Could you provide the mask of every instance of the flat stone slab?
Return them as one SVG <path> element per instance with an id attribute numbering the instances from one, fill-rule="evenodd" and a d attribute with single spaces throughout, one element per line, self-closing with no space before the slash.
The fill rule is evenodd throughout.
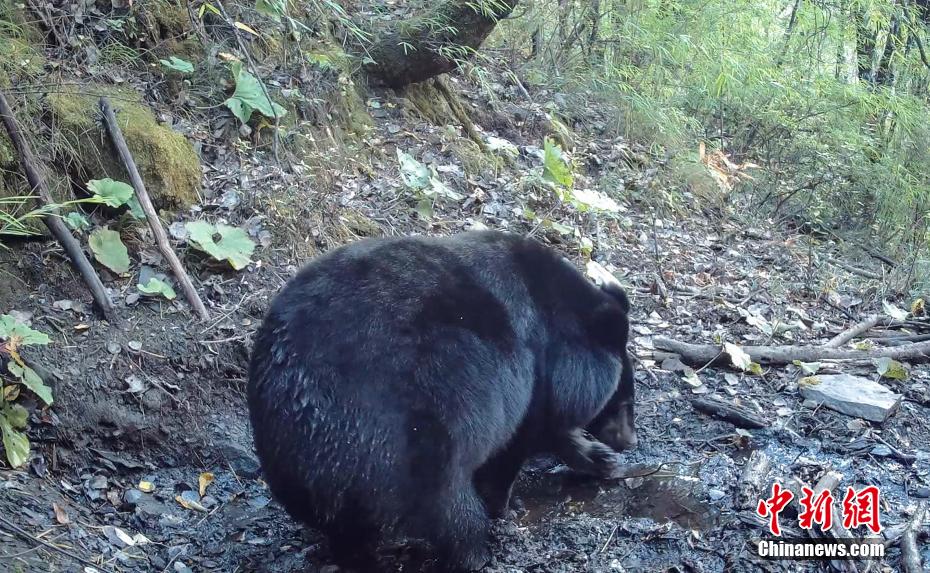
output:
<path id="1" fill-rule="evenodd" d="M 883 422 L 891 415 L 901 402 L 902 396 L 877 383 L 865 378 L 843 374 L 838 375 L 818 375 L 802 378 L 799 382 L 799 390 L 803 397 L 842 413 L 876 422 Z"/>

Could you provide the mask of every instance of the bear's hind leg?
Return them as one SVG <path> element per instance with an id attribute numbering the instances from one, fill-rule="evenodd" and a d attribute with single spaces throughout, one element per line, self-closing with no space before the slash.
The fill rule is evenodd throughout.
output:
<path id="1" fill-rule="evenodd" d="M 486 565 L 490 559 L 490 551 L 488 545 L 491 525 L 483 503 L 475 491 L 471 483 L 462 483 L 452 487 L 446 500 L 438 500 L 430 514 L 425 516 L 421 526 L 423 530 L 423 537 L 433 545 L 444 571 L 477 571 Z"/>
<path id="2" fill-rule="evenodd" d="M 377 550 L 380 537 L 378 529 L 366 523 L 360 514 L 348 515 L 346 511 L 323 529 L 329 543 L 329 547 L 334 561 L 341 566 L 361 573 L 374 571 L 377 563 Z"/>
<path id="3" fill-rule="evenodd" d="M 483 501 L 489 517 L 496 519 L 504 517 L 507 511 L 513 485 L 526 457 L 524 449 L 516 445 L 511 445 L 497 453 L 475 472 L 474 479 L 475 488 Z"/>

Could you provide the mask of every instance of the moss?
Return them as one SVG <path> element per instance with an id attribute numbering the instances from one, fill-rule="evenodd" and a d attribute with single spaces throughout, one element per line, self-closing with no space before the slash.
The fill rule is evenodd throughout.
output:
<path id="1" fill-rule="evenodd" d="M 45 60 L 41 53 L 42 35 L 14 3 L 0 3 L 0 69 L 0 88 L 7 88 L 14 85 L 34 83 L 44 70 Z M 17 154 L 5 130 L 0 127 L 0 198 L 28 195 L 29 191 L 20 173 Z M 32 97 L 7 95 L 23 131 L 27 135 L 35 130 L 33 123 L 38 115 L 38 106 Z M 6 204 L 3 208 L 7 214 L 20 215 L 36 207 L 34 202 L 30 201 L 19 205 Z M 27 228 L 37 232 L 45 232 L 44 226 L 36 219 L 26 223 Z"/>
<path id="2" fill-rule="evenodd" d="M 196 49 L 193 43 L 188 42 L 192 31 L 190 17 L 183 2 L 172 0 L 151 0 L 146 2 L 136 2 L 132 9 L 133 18 L 128 21 L 128 38 L 134 38 L 133 47 L 145 48 L 144 52 L 151 61 L 173 55 L 188 59 L 200 53 L 202 49 L 197 42 Z"/>
<path id="3" fill-rule="evenodd" d="M 86 180 L 105 177 L 128 181 L 128 175 L 122 166 L 107 134 L 97 120 L 99 95 L 107 95 L 115 109 L 121 130 L 153 201 L 160 208 L 183 208 L 196 202 L 201 178 L 201 170 L 198 156 L 184 136 L 157 122 L 151 110 L 141 102 L 138 94 L 129 90 L 87 85 L 80 91 L 75 89 L 48 95 L 48 102 L 51 113 L 68 145 L 69 158 L 78 168 L 78 174 Z"/>
<path id="4" fill-rule="evenodd" d="M 469 175 L 485 175 L 490 174 L 497 176 L 505 164 L 505 159 L 501 156 L 483 152 L 477 144 L 469 139 L 458 137 L 451 143 L 450 148 L 451 154 L 460 161 L 465 172 Z"/>

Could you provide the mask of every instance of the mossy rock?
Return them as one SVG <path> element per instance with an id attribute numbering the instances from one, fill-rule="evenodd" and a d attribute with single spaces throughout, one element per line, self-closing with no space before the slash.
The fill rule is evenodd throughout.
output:
<path id="1" fill-rule="evenodd" d="M 146 2 L 135 2 L 133 9 L 138 28 L 132 31 L 141 39 L 142 46 L 151 48 L 151 55 L 156 59 L 174 55 L 190 60 L 195 54 L 199 54 L 202 49 L 197 42 L 188 42 L 192 29 L 189 15 L 184 3 L 178 0 L 151 0 Z"/>
<path id="2" fill-rule="evenodd" d="M 167 209 L 185 208 L 197 202 L 201 179 L 201 168 L 198 155 L 185 137 L 166 126 L 159 124 L 151 110 L 142 102 L 138 94 L 130 90 L 87 84 L 80 90 L 72 88 L 48 95 L 48 104 L 57 128 L 65 139 L 68 157 L 77 168 L 76 175 L 86 180 L 108 177 L 128 182 L 129 178 L 108 135 L 99 120 L 99 97 L 104 94 L 109 98 L 130 151 L 156 207 Z"/>

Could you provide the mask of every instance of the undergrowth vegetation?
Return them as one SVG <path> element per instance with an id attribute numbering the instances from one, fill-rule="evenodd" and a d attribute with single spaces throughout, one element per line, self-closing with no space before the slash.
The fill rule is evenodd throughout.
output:
<path id="1" fill-rule="evenodd" d="M 918 5 L 868 0 L 843 0 L 833 3 L 799 0 L 740 3 L 731 0 L 687 1 L 575 1 L 538 0 L 523 6 L 524 12 L 500 27 L 497 42 L 518 52 L 509 58 L 526 82 L 564 91 L 587 90 L 620 109 L 613 127 L 625 136 L 651 144 L 655 152 L 670 159 L 684 181 L 698 159 L 699 142 L 724 153 L 730 161 L 756 163 L 752 181 L 739 187 L 753 212 L 799 226 L 855 233 L 865 242 L 891 249 L 891 254 L 918 266 L 927 256 L 927 213 L 930 202 L 930 108 L 930 68 L 925 49 L 930 11 Z"/>

